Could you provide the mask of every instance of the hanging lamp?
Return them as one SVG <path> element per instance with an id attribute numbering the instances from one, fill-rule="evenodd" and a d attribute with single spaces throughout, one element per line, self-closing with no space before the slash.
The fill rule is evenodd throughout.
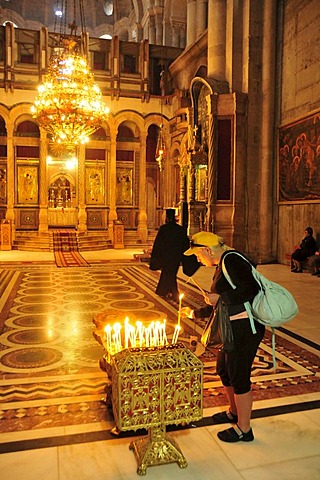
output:
<path id="1" fill-rule="evenodd" d="M 66 35 L 68 8 L 72 0 L 61 0 L 58 6 L 61 13 L 59 17 L 60 25 L 60 33 L 58 37 L 58 43 L 52 56 L 51 56 L 43 84 L 39 86 L 38 93 L 31 110 L 34 117 L 40 126 L 50 135 L 52 143 L 67 150 L 72 150 L 78 145 L 88 142 L 90 135 L 102 126 L 108 117 L 109 110 L 102 101 L 102 96 L 99 86 L 95 83 L 93 74 L 90 70 L 84 50 L 83 40 L 86 33 L 84 19 L 83 0 L 73 0 L 73 21 L 67 25 L 71 31 L 71 35 Z M 77 6 L 79 10 L 82 36 L 76 36 Z"/>

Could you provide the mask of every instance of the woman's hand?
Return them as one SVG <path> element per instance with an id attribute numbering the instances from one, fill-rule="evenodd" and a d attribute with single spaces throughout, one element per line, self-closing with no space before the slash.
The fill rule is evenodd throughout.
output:
<path id="1" fill-rule="evenodd" d="M 180 313 L 182 318 L 183 317 L 193 318 L 193 314 L 194 310 L 193 310 L 189 307 L 182 307 Z"/>
<path id="2" fill-rule="evenodd" d="M 209 304 L 207 305 L 211 305 L 215 306 L 219 298 L 219 295 L 215 293 L 206 293 L 204 296 L 205 303 Z"/>

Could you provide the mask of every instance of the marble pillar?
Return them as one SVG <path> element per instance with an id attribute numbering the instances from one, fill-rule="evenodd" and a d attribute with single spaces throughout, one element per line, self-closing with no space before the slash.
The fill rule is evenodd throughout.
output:
<path id="1" fill-rule="evenodd" d="M 109 188 L 109 205 L 108 228 L 108 233 L 109 239 L 113 241 L 114 220 L 117 220 L 116 203 L 116 146 L 117 128 L 110 127 L 110 147 L 109 170 L 108 180 Z"/>
<path id="2" fill-rule="evenodd" d="M 40 206 L 39 213 L 39 229 L 38 227 L 39 234 L 43 234 L 48 232 L 48 196 L 47 173 L 47 156 L 48 152 L 47 133 L 42 129 L 40 129 L 40 147 L 39 170 L 39 202 Z"/>
<path id="3" fill-rule="evenodd" d="M 87 232 L 87 219 L 85 197 L 85 146 L 81 144 L 78 148 L 78 232 Z"/>
<path id="4" fill-rule="evenodd" d="M 141 131 L 140 136 L 140 151 L 139 174 L 139 203 L 138 226 L 137 231 L 140 242 L 144 245 L 147 241 L 148 233 L 147 221 L 146 202 L 146 133 Z"/>
<path id="5" fill-rule="evenodd" d="M 10 221 L 12 225 L 12 242 L 15 238 L 15 215 L 14 208 L 15 186 L 15 176 L 14 153 L 14 139 L 13 141 L 14 124 L 9 122 L 6 124 L 7 134 L 7 201 L 6 220 Z"/>

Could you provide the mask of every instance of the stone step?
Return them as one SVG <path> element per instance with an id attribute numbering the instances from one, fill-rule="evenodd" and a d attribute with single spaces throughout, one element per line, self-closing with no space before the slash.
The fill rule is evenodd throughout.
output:
<path id="1" fill-rule="evenodd" d="M 38 232 L 16 232 L 16 236 L 11 249 L 26 251 L 37 251 L 54 252 L 54 242 L 53 237 L 57 232 L 54 230 L 50 230 L 49 233 L 38 235 Z M 107 231 L 94 231 L 86 233 L 74 231 L 75 238 L 74 242 L 77 242 L 78 250 L 81 251 L 97 251 L 112 248 L 112 240 L 110 239 Z M 148 232 L 147 243 L 142 243 L 139 239 L 136 230 L 125 230 L 124 235 L 124 243 L 125 247 L 140 247 L 145 248 L 152 246 L 157 232 L 153 230 Z M 66 245 L 70 242 L 62 236 L 60 239 L 60 245 Z M 69 239 L 68 235 L 66 238 Z"/>

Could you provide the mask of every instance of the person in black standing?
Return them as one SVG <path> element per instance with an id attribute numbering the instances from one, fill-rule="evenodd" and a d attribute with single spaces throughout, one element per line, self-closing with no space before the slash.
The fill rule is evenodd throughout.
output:
<path id="1" fill-rule="evenodd" d="M 154 242 L 151 254 L 150 264 L 149 266 L 151 270 L 161 270 L 161 274 L 159 280 L 155 293 L 162 297 L 170 298 L 175 301 L 179 301 L 179 293 L 177 285 L 177 273 L 183 257 L 183 253 L 189 248 L 189 239 L 186 233 L 186 229 L 181 226 L 176 222 L 174 209 L 166 209 L 166 220 L 165 224 L 161 225 Z"/>

